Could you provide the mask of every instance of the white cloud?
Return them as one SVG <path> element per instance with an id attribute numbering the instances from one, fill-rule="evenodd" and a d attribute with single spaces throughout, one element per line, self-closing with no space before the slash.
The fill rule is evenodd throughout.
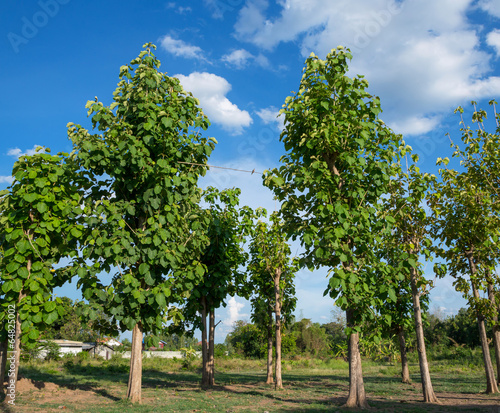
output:
<path id="1" fill-rule="evenodd" d="M 244 308 L 245 304 L 243 303 L 237 302 L 235 297 L 231 297 L 228 301 L 227 316 L 228 316 L 224 323 L 225 324 L 229 326 L 232 326 L 236 321 L 240 320 L 242 316 L 248 316 L 245 314 L 241 314 L 240 311 Z"/>
<path id="2" fill-rule="evenodd" d="M 268 58 L 262 54 L 255 56 L 246 50 L 244 49 L 237 49 L 228 54 L 222 56 L 221 60 L 230 66 L 233 66 L 238 69 L 242 69 L 249 65 L 250 63 L 254 62 L 259 66 L 265 68 L 269 68 L 270 64 Z"/>
<path id="3" fill-rule="evenodd" d="M 166 34 L 160 41 L 161 47 L 166 51 L 176 56 L 186 58 L 188 59 L 207 60 L 204 55 L 203 51 L 200 47 L 191 45 L 187 43 L 182 40 L 176 39 Z"/>
<path id="4" fill-rule="evenodd" d="M 6 183 L 10 185 L 14 180 L 15 179 L 11 176 L 0 176 L 0 183 Z"/>
<path id="5" fill-rule="evenodd" d="M 235 135 L 241 134 L 244 128 L 249 126 L 252 122 L 252 119 L 247 111 L 240 109 L 225 96 L 231 90 L 231 86 L 227 80 L 217 75 L 205 72 L 193 72 L 189 76 L 179 75 L 174 76 L 178 78 L 185 89 L 193 93 L 193 95 L 199 99 L 204 112 L 209 118 L 213 122 L 221 125 L 221 127 Z"/>
<path id="6" fill-rule="evenodd" d="M 500 18 L 500 2 L 497 1 L 499 0 L 483 0 L 479 2 L 479 6 L 485 11 L 494 16 L 498 18 Z"/>
<path id="7" fill-rule="evenodd" d="M 497 57 L 500 57 L 500 30 L 496 29 L 495 29 L 487 35 L 487 44 L 495 49 Z"/>
<path id="8" fill-rule="evenodd" d="M 273 106 L 266 108 L 262 109 L 256 112 L 257 114 L 265 124 L 272 124 L 274 123 L 279 131 L 282 131 L 284 127 L 284 114 L 278 117 L 279 113 L 279 109 Z"/>
<path id="9" fill-rule="evenodd" d="M 16 158 L 18 158 L 23 155 L 33 156 L 36 152 L 37 154 L 37 148 L 40 148 L 40 145 L 34 145 L 32 149 L 29 149 L 25 151 L 23 151 L 19 148 L 12 148 L 8 150 L 7 154 L 8 156 L 12 156 Z"/>
<path id="10" fill-rule="evenodd" d="M 254 57 L 251 53 L 244 49 L 239 49 L 231 52 L 231 53 L 225 55 L 220 59 L 230 65 L 232 65 L 239 69 L 246 67 L 250 60 L 254 59 Z"/>
<path id="11" fill-rule="evenodd" d="M 392 121 L 391 126 L 396 133 L 406 134 L 411 135 L 420 135 L 424 134 L 438 126 L 439 122 L 439 117 L 433 117 L 429 118 L 427 117 L 407 117 L 400 122 L 398 121 Z"/>
<path id="12" fill-rule="evenodd" d="M 491 63 L 492 55 L 480 49 L 479 28 L 470 24 L 467 14 L 473 5 L 473 0 L 408 0 L 401 2 L 394 0 L 341 0 L 334 2 L 327 0 L 283 0 L 279 3 L 282 8 L 278 16 L 274 18 L 267 17 L 268 0 L 247 1 L 241 10 L 234 28 L 237 38 L 247 41 L 265 50 L 271 50 L 283 42 L 297 42 L 304 57 L 313 52 L 322 58 L 333 48 L 339 45 L 350 47 L 353 53 L 353 59 L 350 65 L 350 76 L 363 73 L 370 83 L 370 92 L 381 97 L 384 112 L 382 117 L 391 126 L 397 126 L 400 132 L 408 134 L 425 134 L 438 124 L 444 114 L 450 114 L 453 108 L 468 101 L 494 97 L 500 93 L 500 77 L 491 75 Z M 490 13 L 496 13 L 500 3 L 485 1 L 482 7 L 487 8 Z M 496 42 L 496 35 L 490 35 L 489 42 Z"/>

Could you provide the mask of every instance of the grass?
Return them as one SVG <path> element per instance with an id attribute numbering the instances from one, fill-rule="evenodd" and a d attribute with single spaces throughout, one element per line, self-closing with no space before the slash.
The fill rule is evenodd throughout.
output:
<path id="1" fill-rule="evenodd" d="M 182 370 L 180 361 L 163 359 L 157 360 L 145 359 L 143 365 L 142 405 L 131 405 L 126 399 L 129 360 L 115 359 L 108 361 L 74 359 L 61 361 L 26 363 L 21 365 L 21 373 L 23 377 L 33 380 L 39 388 L 26 388 L 17 395 L 15 412 L 49 412 L 62 410 L 79 413 L 182 412 L 318 412 L 344 411 L 342 407 L 348 393 L 348 365 L 345 361 L 335 359 L 325 360 L 301 358 L 283 361 L 284 390 L 278 391 L 264 384 L 265 376 L 265 361 L 225 359 L 216 360 L 216 386 L 209 390 L 202 390 L 199 385 L 201 376 L 198 364 L 192 371 Z M 482 394 L 485 388 L 484 373 L 480 366 L 441 359 L 434 361 L 431 370 L 434 389 L 444 404 L 437 406 L 427 406 L 422 401 L 418 364 L 413 362 L 410 367 L 413 384 L 404 384 L 400 382 L 398 365 L 385 362 L 363 361 L 365 387 L 372 410 L 394 412 L 423 412 L 490 411 L 500 413 L 500 397 Z M 0 411 L 11 412 L 6 406 Z"/>

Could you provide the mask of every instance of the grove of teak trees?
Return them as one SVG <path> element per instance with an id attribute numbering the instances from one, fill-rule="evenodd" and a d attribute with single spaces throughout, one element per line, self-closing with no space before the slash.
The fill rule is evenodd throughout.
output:
<path id="1" fill-rule="evenodd" d="M 367 407 L 358 339 L 365 325 L 378 332 L 402 332 L 411 325 L 403 317 L 412 305 L 425 402 L 435 402 L 425 350 L 420 307 L 427 284 L 417 259 L 433 247 L 456 279 L 455 287 L 466 296 L 476 314 L 483 348 L 488 393 L 497 391 L 484 322 L 494 325 L 497 364 L 500 368 L 499 281 L 495 271 L 498 264 L 500 126 L 493 135 L 486 132 L 482 122 L 486 113 L 474 110 L 473 120 L 479 125 L 476 135 L 464 125 L 462 137 L 466 150 L 455 147 L 455 155 L 462 159 L 463 172 L 442 168 L 441 183 L 412 165 L 403 172 L 401 158 L 412 150 L 379 119 L 380 100 L 367 92 L 368 82 L 361 76 L 347 77 L 350 52 L 342 47 L 332 50 L 323 61 L 313 54 L 306 61 L 298 92 L 287 98 L 283 110 L 286 124 L 280 138 L 285 148 L 280 167 L 264 173 L 264 182 L 283 204 L 270 225 L 253 223 L 263 212 L 238 207 L 239 189 L 201 191 L 198 185 L 216 141 L 203 135 L 209 124 L 196 99 L 180 85 L 179 80 L 159 71 L 160 63 L 153 53 L 155 46 L 147 43 L 137 58 L 119 69 L 119 82 L 108 107 L 96 99 L 86 103 L 93 130 L 69 122 L 68 135 L 75 147 L 71 154 L 50 155 L 48 151 L 22 157 L 14 164 L 14 183 L 0 195 L 0 340 L 4 340 L 9 306 L 16 306 L 15 350 L 32 345 L 44 330 L 62 316 L 60 300 L 54 299 L 52 290 L 75 277 L 87 303 L 84 316 L 91 320 L 107 319 L 108 329 L 133 330 L 127 397 L 133 402 L 141 401 L 142 341 L 144 334 L 157 339 L 169 325 L 180 326 L 190 323 L 201 327 L 204 335 L 203 385 L 214 385 L 214 351 L 215 309 L 224 304 L 227 295 L 251 296 L 252 288 L 246 277 L 252 274 L 254 318 L 262 314 L 260 326 L 268 332 L 268 360 L 272 360 L 273 312 L 276 344 L 276 388 L 281 387 L 280 341 L 283 316 L 291 312 L 295 303 L 292 278 L 298 267 L 329 268 L 329 281 L 326 291 L 346 313 L 349 368 L 348 407 Z M 291 260 L 288 238 L 299 239 L 305 251 L 299 261 Z M 3 372 L 7 348 L 3 341 L 0 365 Z M 251 237 L 250 255 L 241 245 Z M 426 198 L 433 213 L 431 217 L 422 205 Z"/>

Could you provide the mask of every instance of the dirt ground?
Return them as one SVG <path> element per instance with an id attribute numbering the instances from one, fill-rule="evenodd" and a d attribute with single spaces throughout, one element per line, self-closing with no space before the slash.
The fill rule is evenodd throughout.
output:
<path id="1" fill-rule="evenodd" d="M 54 383 L 34 381 L 23 377 L 18 382 L 16 388 L 16 406 L 13 410 L 0 405 L 0 412 L 42 412 L 71 411 L 71 406 L 100 406 L 105 412 L 105 406 L 125 397 L 118 388 L 102 388 L 79 386 L 75 388 L 68 386 L 61 386 Z M 420 395 L 413 394 L 384 397 L 367 394 L 372 411 L 399 412 L 421 408 L 430 413 L 445 411 L 450 412 L 485 412 L 500 413 L 500 396 L 493 397 L 482 394 L 441 393 L 435 393 L 440 400 L 440 405 L 424 405 Z M 236 396 L 239 394 L 244 395 L 250 391 L 259 393 L 267 391 L 247 385 L 238 384 L 225 386 L 216 386 L 213 391 L 226 391 Z M 280 411 L 294 411 L 297 406 L 294 400 L 294 390 L 290 389 L 281 393 L 281 402 Z M 324 396 L 322 400 L 315 399 L 316 402 L 320 401 L 327 402 L 334 410 L 345 402 L 345 397 L 333 397 Z M 267 401 L 264 397 L 259 404 L 263 412 L 272 406 L 267 405 Z M 36 405 L 47 404 L 58 405 L 57 409 L 37 408 Z M 145 394 L 143 400 L 143 406 L 151 403 Z M 20 400 L 27 402 L 28 406 L 19 405 Z M 233 413 L 246 409 L 235 407 Z"/>

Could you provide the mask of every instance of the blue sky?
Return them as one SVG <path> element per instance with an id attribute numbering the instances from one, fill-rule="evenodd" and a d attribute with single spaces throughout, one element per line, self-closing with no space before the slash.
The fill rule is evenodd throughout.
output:
<path id="1" fill-rule="evenodd" d="M 421 169 L 436 174 L 435 159 L 451 155 L 447 133 L 459 140 L 459 120 L 452 110 L 475 99 L 485 109 L 488 101 L 500 96 L 500 2 L 493 0 L 276 0 L 216 0 L 136 2 L 132 1 L 20 0 L 2 0 L 0 7 L 1 28 L 0 43 L 1 134 L 0 147 L 0 189 L 8 186 L 14 161 L 21 153 L 29 153 L 38 145 L 49 147 L 55 152 L 72 150 L 66 134 L 66 123 L 72 122 L 90 126 L 84 105 L 95 96 L 108 105 L 118 80 L 119 67 L 136 57 L 144 43 L 153 41 L 158 47 L 156 54 L 162 62 L 162 70 L 179 77 L 184 87 L 198 97 L 212 124 L 208 131 L 219 143 L 210 160 L 211 164 L 239 169 L 261 171 L 277 166 L 283 151 L 279 138 L 281 124 L 275 115 L 287 96 L 298 87 L 305 58 L 312 52 L 321 57 L 338 45 L 350 47 L 353 53 L 351 75 L 366 75 L 372 93 L 381 97 L 383 111 L 381 118 L 396 131 L 404 134 L 405 139 L 421 157 Z M 297 275 L 298 313 L 317 322 L 331 321 L 332 300 L 321 295 L 327 284 L 325 269 L 312 273 L 303 270 Z M 271 211 L 276 207 L 272 195 L 262 184 L 260 176 L 212 169 L 200 184 L 222 188 L 236 186 L 242 188 L 242 203 L 255 207 L 262 206 Z M 454 291 L 450 279 L 438 280 L 431 294 L 431 307 L 441 308 L 444 314 L 453 314 L 465 303 Z M 219 311 L 216 318 L 224 320 L 217 332 L 221 340 L 236 319 L 249 319 L 250 306 L 239 297 L 228 300 L 228 307 Z M 73 284 L 58 293 L 79 298 Z"/>

